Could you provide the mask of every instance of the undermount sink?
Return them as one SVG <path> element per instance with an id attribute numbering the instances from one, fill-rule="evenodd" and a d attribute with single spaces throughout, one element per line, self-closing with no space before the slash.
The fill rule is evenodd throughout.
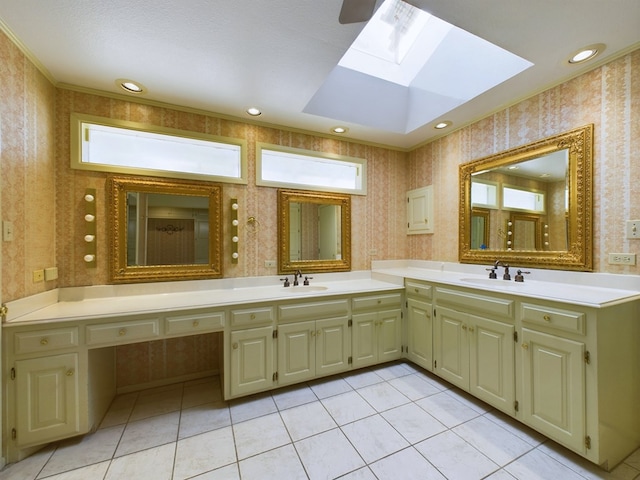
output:
<path id="1" fill-rule="evenodd" d="M 497 287 L 518 288 L 523 286 L 525 282 L 516 282 L 512 280 L 510 281 L 500 279 L 478 278 L 461 278 L 460 281 L 465 283 L 469 283 L 481 286 L 492 287 Z"/>
<path id="2" fill-rule="evenodd" d="M 329 288 L 325 286 L 315 285 L 301 285 L 297 286 L 288 287 L 283 289 L 285 293 L 289 293 L 293 294 L 298 293 L 308 293 L 325 291 Z"/>

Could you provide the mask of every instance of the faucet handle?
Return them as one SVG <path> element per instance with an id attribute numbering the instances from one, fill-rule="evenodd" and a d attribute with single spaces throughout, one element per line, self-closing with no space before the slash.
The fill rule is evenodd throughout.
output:
<path id="1" fill-rule="evenodd" d="M 304 286 L 308 286 L 309 284 L 309 280 L 314 278 L 312 277 L 305 276 L 305 278 L 303 284 Z"/>
<path id="2" fill-rule="evenodd" d="M 524 274 L 528 274 L 532 273 L 528 271 L 523 271 L 519 269 L 520 270 L 517 270 L 515 278 L 514 277 L 515 282 L 524 282 Z"/>
<path id="3" fill-rule="evenodd" d="M 288 277 L 284 277 L 286 278 L 280 279 L 280 281 L 284 281 L 284 285 L 282 286 L 287 287 L 291 286 L 290 285 L 290 283 Z"/>
<path id="4" fill-rule="evenodd" d="M 511 276 L 509 272 L 509 267 L 508 265 L 504 265 L 504 271 L 503 280 L 511 280 Z"/>
<path id="5" fill-rule="evenodd" d="M 489 278 L 492 279 L 497 279 L 496 268 L 497 267 L 493 267 L 491 268 L 486 268 L 486 271 L 489 271 Z"/>

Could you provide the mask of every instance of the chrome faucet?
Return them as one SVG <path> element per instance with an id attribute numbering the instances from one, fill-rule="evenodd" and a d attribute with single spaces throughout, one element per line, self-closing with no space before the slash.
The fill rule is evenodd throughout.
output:
<path id="1" fill-rule="evenodd" d="M 497 277 L 496 271 L 500 265 L 504 267 L 504 272 L 503 279 L 506 280 L 511 280 L 511 276 L 509 272 L 509 265 L 505 263 L 500 260 L 496 260 L 493 267 L 492 268 L 488 268 L 485 270 L 490 271 L 489 276 L 490 279 L 496 279 Z"/>
<path id="2" fill-rule="evenodd" d="M 302 277 L 302 273 L 299 269 L 294 272 L 294 279 L 293 286 L 298 286 L 299 284 L 298 278 L 300 278 Z"/>

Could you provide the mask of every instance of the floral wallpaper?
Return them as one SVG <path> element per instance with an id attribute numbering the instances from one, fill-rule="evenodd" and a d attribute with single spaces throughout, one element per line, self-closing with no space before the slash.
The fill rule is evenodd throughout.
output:
<path id="1" fill-rule="evenodd" d="M 640 266 L 608 265 L 608 252 L 640 253 L 640 241 L 625 239 L 625 220 L 640 218 L 640 147 L 640 49 L 422 146 L 403 151 L 219 118 L 214 115 L 143 104 L 56 87 L 4 33 L 0 32 L 0 205 L 1 219 L 13 223 L 15 240 L 1 242 L 2 301 L 9 301 L 59 287 L 107 284 L 108 280 L 107 246 L 108 238 L 105 198 L 105 174 L 70 169 L 70 113 L 76 112 L 243 139 L 248 141 L 248 185 L 224 185 L 224 206 L 230 198 L 238 198 L 240 223 L 239 262 L 233 265 L 225 255 L 224 276 L 229 277 L 277 275 L 275 268 L 265 266 L 265 260 L 277 259 L 276 189 L 255 186 L 256 142 L 265 142 L 368 159 L 367 195 L 352 197 L 352 261 L 354 270 L 368 270 L 372 259 L 425 259 L 456 262 L 458 254 L 458 168 L 459 164 L 591 123 L 595 124 L 594 233 L 595 271 L 630 274 L 640 274 Z M 434 184 L 435 233 L 431 235 L 405 235 L 406 191 Z M 97 189 L 97 268 L 87 268 L 83 260 L 83 197 L 85 188 Z M 33 283 L 32 270 L 54 266 L 59 268 L 58 280 Z M 119 348 L 121 358 L 145 358 L 154 363 L 156 347 L 148 347 L 143 354 L 134 345 L 129 352 Z M 196 356 L 211 354 L 210 346 L 184 347 L 183 341 L 171 341 L 170 351 L 190 351 Z M 141 372 L 151 364 L 142 362 L 138 371 L 121 374 L 119 382 L 149 381 Z M 251 215 L 258 220 L 253 224 L 244 221 Z"/>

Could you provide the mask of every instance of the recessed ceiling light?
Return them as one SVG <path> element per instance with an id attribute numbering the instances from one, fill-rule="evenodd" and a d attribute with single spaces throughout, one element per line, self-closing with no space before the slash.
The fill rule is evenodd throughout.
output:
<path id="1" fill-rule="evenodd" d="M 605 44 L 595 44 L 583 48 L 573 53 L 569 58 L 568 62 L 572 64 L 582 63 L 593 58 L 600 53 L 605 49 Z"/>
<path id="2" fill-rule="evenodd" d="M 246 113 L 252 116 L 258 116 L 262 114 L 261 110 L 255 107 L 251 107 L 246 110 Z"/>
<path id="3" fill-rule="evenodd" d="M 336 126 L 331 129 L 331 132 L 338 134 L 343 134 L 348 132 L 348 128 L 341 126 Z"/>
<path id="4" fill-rule="evenodd" d="M 117 79 L 116 82 L 117 85 L 128 93 L 139 94 L 146 93 L 147 89 L 143 85 L 138 82 L 126 79 Z"/>
<path id="5" fill-rule="evenodd" d="M 436 129 L 443 129 L 448 127 L 453 124 L 452 123 L 451 121 L 443 121 L 438 123 L 433 127 Z"/>

